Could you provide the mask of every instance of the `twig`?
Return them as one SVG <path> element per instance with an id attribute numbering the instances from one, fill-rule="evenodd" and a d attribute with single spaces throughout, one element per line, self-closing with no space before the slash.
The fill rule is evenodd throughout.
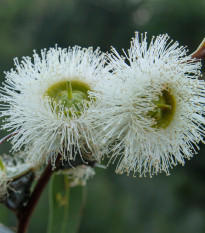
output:
<path id="1" fill-rule="evenodd" d="M 42 174 L 38 181 L 30 198 L 26 206 L 21 208 L 16 214 L 19 222 L 18 224 L 18 228 L 17 233 L 26 233 L 28 229 L 29 223 L 34 210 L 45 188 L 48 183 L 50 178 L 52 175 L 54 171 L 52 168 L 52 167 L 51 163 L 49 163 Z M 56 161 L 57 164 L 60 161 L 60 157 L 62 156 L 59 155 Z"/>
<path id="2" fill-rule="evenodd" d="M 191 54 L 192 59 L 193 58 L 200 59 L 205 59 L 205 37 L 195 52 Z"/>

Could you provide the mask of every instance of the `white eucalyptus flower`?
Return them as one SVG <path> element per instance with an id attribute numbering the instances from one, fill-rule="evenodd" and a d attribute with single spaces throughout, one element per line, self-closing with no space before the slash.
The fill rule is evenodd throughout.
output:
<path id="1" fill-rule="evenodd" d="M 92 108 L 95 101 L 90 99 L 89 94 L 98 84 L 104 80 L 104 75 L 100 75 L 104 64 L 104 56 L 97 48 L 94 52 L 92 48 L 85 49 L 75 46 L 76 47 L 65 49 L 57 48 L 51 48 L 48 50 L 42 50 L 40 56 L 34 51 L 33 58 L 28 57 L 24 57 L 20 63 L 16 58 L 15 63 L 16 69 L 6 73 L 6 80 L 4 86 L 0 90 L 1 112 L 1 116 L 6 119 L 2 128 L 12 131 L 19 132 L 12 139 L 13 146 L 12 148 L 14 152 L 25 146 L 28 153 L 27 158 L 28 161 L 43 161 L 51 159 L 54 166 L 55 166 L 56 157 L 60 152 L 62 159 L 69 160 L 75 159 L 76 154 L 91 156 L 95 153 L 94 135 L 92 127 L 87 119 L 87 109 Z"/>
<path id="2" fill-rule="evenodd" d="M 57 173 L 67 175 L 70 183 L 69 182 L 70 187 L 78 186 L 79 185 L 84 186 L 88 183 L 86 182 L 95 175 L 95 171 L 92 167 L 85 165 L 79 165 L 79 166 L 65 170 L 60 171 Z"/>
<path id="3" fill-rule="evenodd" d="M 109 66 L 114 78 L 102 85 L 98 85 L 98 89 L 102 92 L 93 93 L 94 97 L 99 101 L 97 110 L 93 113 L 96 117 L 96 126 L 102 129 L 99 138 L 99 143 L 102 142 L 102 148 L 112 152 L 110 155 L 110 162 L 118 161 L 116 172 L 120 174 L 125 172 L 129 175 L 130 172 L 134 174 L 138 172 L 140 176 L 146 176 L 147 173 L 151 176 L 163 171 L 169 175 L 169 168 L 179 163 L 184 165 L 184 158 L 190 159 L 199 148 L 197 145 L 200 141 L 204 142 L 204 128 L 205 120 L 203 116 L 204 112 L 205 96 L 204 81 L 199 79 L 200 75 L 201 62 L 188 56 L 186 48 L 171 40 L 167 34 L 156 36 L 148 45 L 146 33 L 140 38 L 137 32 L 135 37 L 131 43 L 131 47 L 125 57 L 121 57 L 114 48 L 113 54 L 109 55 Z"/>
<path id="4" fill-rule="evenodd" d="M 10 184 L 13 180 L 17 179 L 30 171 L 34 170 L 37 168 L 31 163 L 26 163 L 22 160 L 17 157 L 15 157 L 8 155 L 4 154 L 3 156 L 0 156 L 0 200 L 6 195 L 8 194 L 8 190 L 11 189 Z"/>
<path id="5" fill-rule="evenodd" d="M 10 180 L 7 176 L 6 171 L 3 167 L 1 167 L 0 172 L 0 201 L 7 193 L 8 183 L 9 185 Z"/>

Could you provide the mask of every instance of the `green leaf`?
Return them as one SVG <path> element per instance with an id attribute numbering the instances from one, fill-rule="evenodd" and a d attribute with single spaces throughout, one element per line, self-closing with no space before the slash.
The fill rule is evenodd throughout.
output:
<path id="1" fill-rule="evenodd" d="M 86 196 L 85 188 L 80 186 L 72 188 L 69 187 L 69 182 L 67 176 L 63 175 L 53 175 L 50 181 L 49 188 L 49 214 L 48 229 L 47 233 L 76 233 L 78 232 L 82 216 L 83 210 L 85 204 Z"/>

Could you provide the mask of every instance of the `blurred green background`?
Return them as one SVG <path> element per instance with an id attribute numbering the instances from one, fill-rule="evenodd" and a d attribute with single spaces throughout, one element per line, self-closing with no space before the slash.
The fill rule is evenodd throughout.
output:
<path id="1" fill-rule="evenodd" d="M 0 78 L 2 83 L 4 79 L 3 72 L 13 68 L 13 57 L 31 56 L 33 49 L 39 50 L 43 48 L 53 47 L 57 44 L 62 47 L 77 45 L 85 47 L 91 46 L 95 48 L 99 46 L 103 52 L 109 51 L 112 44 L 119 51 L 129 48 L 130 40 L 134 35 L 134 31 L 148 32 L 149 36 L 168 33 L 172 39 L 177 40 L 183 45 L 187 45 L 191 52 L 195 50 L 205 35 L 205 0 L 85 0 L 0 0 Z M 168 177 L 162 174 L 152 178 L 138 178 L 116 175 L 111 167 L 106 170 L 96 169 L 96 176 L 88 182 L 87 190 L 88 194 L 87 202 L 79 231 L 81 233 L 181 233 L 205 233 L 205 146 L 201 145 L 201 151 L 191 160 L 186 162 L 186 167 L 178 166 L 173 169 Z M 48 213 L 48 200 L 46 191 L 33 217 L 29 233 L 46 233 L 46 224 Z M 14 215 L 1 205 L 0 210 L 0 221 L 13 227 L 16 223 Z M 9 144 L 5 143 L 0 149 L 0 154 L 9 151 Z M 0 131 L 0 138 L 7 134 Z"/>

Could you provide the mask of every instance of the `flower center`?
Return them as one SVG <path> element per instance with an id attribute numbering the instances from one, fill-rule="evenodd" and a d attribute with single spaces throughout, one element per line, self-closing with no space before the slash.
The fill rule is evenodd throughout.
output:
<path id="1" fill-rule="evenodd" d="M 72 108 L 73 109 L 75 114 L 80 116 L 81 112 L 81 108 L 83 105 L 83 101 L 86 100 L 90 100 L 88 96 L 88 91 L 90 90 L 90 86 L 87 84 L 80 81 L 74 80 L 71 80 L 67 81 L 62 81 L 55 84 L 50 87 L 46 92 L 45 96 L 49 96 L 52 100 L 60 106 L 60 110 L 58 107 L 56 111 L 63 110 L 64 110 L 65 116 L 67 111 L 68 110 Z M 69 111 L 69 116 L 71 115 L 71 111 Z"/>
<path id="2" fill-rule="evenodd" d="M 154 126 L 154 127 L 158 128 L 162 128 L 164 129 L 168 127 L 168 126 L 171 122 L 174 116 L 175 111 L 176 107 L 176 101 L 174 95 L 168 90 L 163 90 L 161 96 L 159 96 L 158 100 L 152 102 L 156 105 L 155 110 L 149 113 L 150 116 L 155 119 L 156 123 Z"/>

